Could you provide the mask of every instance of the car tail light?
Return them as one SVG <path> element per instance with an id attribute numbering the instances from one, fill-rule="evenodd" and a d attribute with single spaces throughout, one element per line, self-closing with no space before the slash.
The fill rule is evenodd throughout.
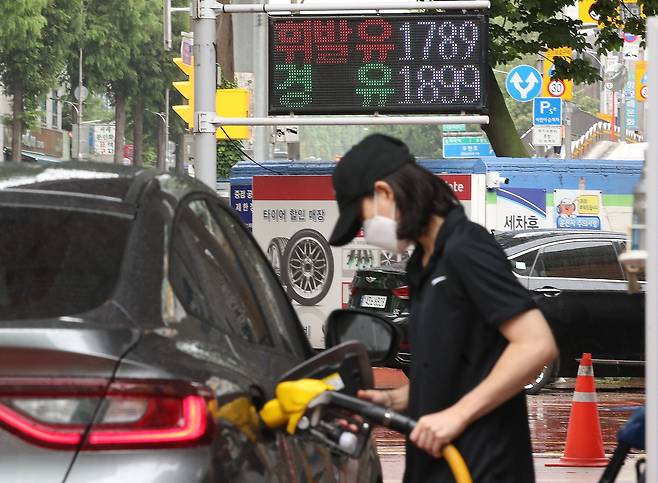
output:
<path id="1" fill-rule="evenodd" d="M 408 286 L 403 286 L 396 288 L 392 289 L 393 294 L 400 299 L 404 300 L 408 300 L 409 298 L 409 290 Z"/>
<path id="2" fill-rule="evenodd" d="M 112 382 L 106 390 L 107 381 L 96 379 L 18 379 L 6 380 L 0 379 L 0 425 L 20 437 L 35 444 L 57 449 L 79 449 L 88 450 L 173 447 L 197 445 L 205 443 L 210 432 L 211 421 L 208 416 L 207 405 L 210 393 L 189 384 L 177 382 L 120 380 Z M 86 431 L 92 419 L 95 423 Z"/>

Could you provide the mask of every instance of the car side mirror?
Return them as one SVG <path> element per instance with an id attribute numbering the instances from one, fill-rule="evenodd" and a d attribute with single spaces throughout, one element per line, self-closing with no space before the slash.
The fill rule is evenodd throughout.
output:
<path id="1" fill-rule="evenodd" d="M 390 360 L 397 352 L 399 336 L 394 326 L 386 319 L 371 312 L 355 309 L 343 309 L 333 311 L 327 320 L 325 341 L 328 348 L 349 341 L 357 341 L 364 345 L 372 363 L 381 363 Z"/>

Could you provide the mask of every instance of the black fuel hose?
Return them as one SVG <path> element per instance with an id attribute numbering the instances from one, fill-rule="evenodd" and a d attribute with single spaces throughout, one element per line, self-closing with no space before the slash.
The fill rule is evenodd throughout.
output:
<path id="1" fill-rule="evenodd" d="M 380 406 L 367 401 L 337 392 L 331 392 L 331 403 L 336 406 L 343 408 L 358 414 L 369 420 L 374 422 L 379 425 L 387 427 L 407 436 L 411 434 L 417 422 L 410 418 L 385 407 Z"/>
<path id="2" fill-rule="evenodd" d="M 416 421 L 392 410 L 355 397 L 332 391 L 330 393 L 330 405 L 342 408 L 360 415 L 370 421 L 382 426 L 387 427 L 407 436 L 409 436 L 416 425 Z M 454 445 L 448 444 L 442 450 L 442 455 L 450 467 L 457 483 L 472 483 L 470 473 L 462 456 Z"/>

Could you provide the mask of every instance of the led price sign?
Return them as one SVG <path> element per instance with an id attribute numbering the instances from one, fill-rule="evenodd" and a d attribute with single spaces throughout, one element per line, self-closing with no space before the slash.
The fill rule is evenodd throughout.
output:
<path id="1" fill-rule="evenodd" d="M 462 14 L 347 16 L 322 16 L 270 17 L 269 42 L 269 114 L 356 114 L 387 113 L 393 114 L 483 112 L 486 103 L 487 35 L 488 22 L 485 14 Z"/>

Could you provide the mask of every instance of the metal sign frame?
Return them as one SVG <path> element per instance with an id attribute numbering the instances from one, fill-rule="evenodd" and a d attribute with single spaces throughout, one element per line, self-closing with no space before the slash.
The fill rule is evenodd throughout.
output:
<path id="1" fill-rule="evenodd" d="M 485 115 L 445 115 L 423 116 L 336 116 L 328 117 L 306 116 L 275 116 L 255 118 L 228 118 L 216 117 L 214 113 L 210 116 L 205 113 L 199 113 L 199 128 L 210 129 L 214 132 L 213 125 L 232 126 L 238 125 L 257 126 L 274 126 L 289 124 L 310 126 L 341 125 L 380 125 L 401 124 L 408 125 L 431 124 L 454 124 L 458 122 L 469 124 L 488 124 L 489 117 Z"/>
<path id="2" fill-rule="evenodd" d="M 225 13 L 257 13 L 316 12 L 325 11 L 329 12 L 350 11 L 380 11 L 403 10 L 477 10 L 490 8 L 490 1 L 486 0 L 446 0 L 422 2 L 412 1 L 402 1 L 382 3 L 370 2 L 331 2 L 307 4 L 301 3 L 273 4 L 222 4 L 218 2 L 204 0 L 210 7 Z"/>
<path id="3" fill-rule="evenodd" d="M 213 0 L 192 0 L 191 17 L 195 39 L 194 46 L 195 70 L 194 154 L 197 161 L 196 172 L 199 179 L 214 189 L 216 182 L 216 129 L 221 126 L 238 125 L 260 126 L 289 124 L 302 125 L 347 125 L 370 124 L 442 124 L 467 123 L 489 124 L 488 116 L 384 116 L 373 115 L 360 118 L 353 117 L 276 117 L 235 119 L 218 117 L 215 111 L 215 91 L 217 83 L 216 58 L 214 42 L 217 14 L 226 13 L 244 13 L 257 14 L 278 12 L 282 14 L 295 12 L 392 11 L 403 10 L 409 13 L 425 10 L 454 10 L 461 11 L 490 9 L 490 0 L 443 0 L 427 2 L 407 1 L 400 1 L 388 3 L 352 2 L 333 2 L 308 4 L 302 3 L 272 4 L 223 4 Z"/>

